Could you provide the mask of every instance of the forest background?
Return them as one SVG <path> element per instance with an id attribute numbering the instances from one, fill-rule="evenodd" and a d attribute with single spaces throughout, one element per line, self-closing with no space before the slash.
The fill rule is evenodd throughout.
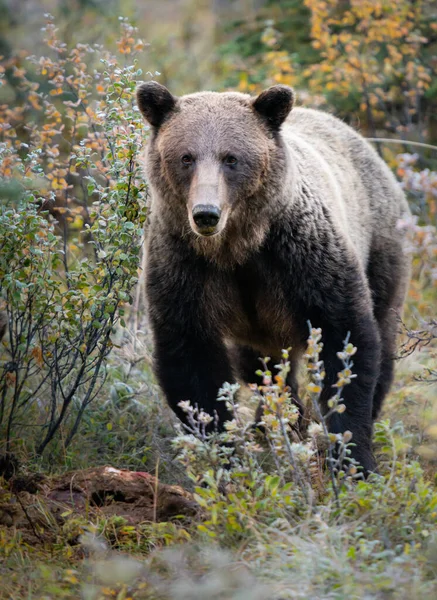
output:
<path id="1" fill-rule="evenodd" d="M 82 0 L 66 1 L 2 0 L 0 30 L 0 309 L 7 314 L 7 328 L 0 349 L 0 597 L 9 598 L 267 598 L 435 598 L 437 573 L 437 495 L 435 469 L 437 460 L 437 6 L 432 0 L 176 1 Z M 407 230 L 413 270 L 405 315 L 399 321 L 401 336 L 396 382 L 374 436 L 381 473 L 368 481 L 345 476 L 344 464 L 330 471 L 319 460 L 324 421 L 318 414 L 306 440 L 291 440 L 283 427 L 296 418 L 285 405 L 286 353 L 279 371 L 263 366 L 265 385 L 251 395 L 268 397 L 267 445 L 250 428 L 253 398 L 236 410 L 236 428 L 227 434 L 241 451 L 232 469 L 222 470 L 226 459 L 218 438 L 205 441 L 180 430 L 152 378 L 152 347 L 144 311 L 141 258 L 150 197 L 137 159 L 148 132 L 133 101 L 137 82 L 156 78 L 177 95 L 204 89 L 233 89 L 254 94 L 277 82 L 295 87 L 299 104 L 333 112 L 367 136 L 395 172 L 410 201 L 414 218 L 399 225 Z M 122 478 L 86 494 L 85 474 L 104 465 L 152 475 L 152 501 L 147 511 Z M 315 407 L 323 377 L 313 366 L 320 348 L 318 331 L 311 331 L 303 386 L 308 404 Z M 337 404 L 331 409 L 342 410 L 341 387 L 347 384 L 354 349 L 346 344 Z M 63 477 L 72 471 L 83 482 L 76 488 Z M 162 510 L 160 500 L 168 492 L 176 505 Z M 234 389 L 222 393 L 232 405 Z M 339 440 L 347 455 L 348 438 Z M 193 429 L 200 426 L 194 414 Z"/>

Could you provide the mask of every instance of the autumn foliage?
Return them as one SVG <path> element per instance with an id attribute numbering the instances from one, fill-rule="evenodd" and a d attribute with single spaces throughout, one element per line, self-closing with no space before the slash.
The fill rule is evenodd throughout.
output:
<path id="1" fill-rule="evenodd" d="M 0 372 L 0 425 L 7 454 L 29 443 L 38 455 L 60 434 L 65 448 L 69 445 L 87 408 L 95 398 L 106 378 L 106 359 L 112 347 L 112 335 L 118 322 L 123 324 L 124 306 L 132 301 L 132 292 L 137 281 L 142 227 L 146 214 L 146 186 L 140 177 L 137 154 L 142 143 L 143 131 L 140 116 L 133 103 L 133 94 L 140 71 L 134 65 L 120 67 L 117 58 L 100 47 L 80 44 L 70 49 L 58 39 L 55 25 L 49 16 L 44 32 L 48 56 L 6 60 L 3 68 L 5 86 L 13 82 L 21 100 L 14 106 L 0 106 L 1 140 L 1 162 L 0 167 L 2 204 L 0 214 L 0 294 L 2 309 L 6 311 L 9 331 L 1 353 Z M 136 31 L 127 21 L 121 20 L 121 37 L 117 45 L 121 54 L 134 56 L 144 45 L 134 37 Z M 23 434 L 32 421 L 32 436 Z"/>

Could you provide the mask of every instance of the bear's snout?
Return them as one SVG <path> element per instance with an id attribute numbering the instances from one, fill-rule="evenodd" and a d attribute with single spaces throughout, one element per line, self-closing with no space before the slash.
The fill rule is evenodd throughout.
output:
<path id="1" fill-rule="evenodd" d="M 216 233 L 216 229 L 221 216 L 221 211 L 218 206 L 209 204 L 199 204 L 194 207 L 192 211 L 192 216 L 198 232 L 199 234 L 208 236 Z"/>

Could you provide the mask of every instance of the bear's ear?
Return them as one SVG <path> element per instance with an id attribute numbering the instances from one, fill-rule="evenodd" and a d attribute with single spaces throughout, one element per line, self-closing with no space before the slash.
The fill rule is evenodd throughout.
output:
<path id="1" fill-rule="evenodd" d="M 294 101 L 294 93 L 292 89 L 285 85 L 275 85 L 262 92 L 259 96 L 252 101 L 252 106 L 255 111 L 267 124 L 273 131 L 277 131 L 285 120 L 292 108 Z"/>
<path id="2" fill-rule="evenodd" d="M 136 97 L 138 106 L 143 116 L 149 124 L 158 129 L 166 118 L 176 107 L 177 99 L 170 93 L 166 87 L 154 81 L 150 81 L 139 85 L 136 91 Z"/>

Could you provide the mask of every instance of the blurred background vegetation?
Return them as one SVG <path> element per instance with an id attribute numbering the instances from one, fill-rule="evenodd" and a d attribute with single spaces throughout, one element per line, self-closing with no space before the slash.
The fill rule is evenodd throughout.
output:
<path id="1" fill-rule="evenodd" d="M 437 4 L 432 0 L 142 0 L 0 0 L 0 311 L 7 311 L 8 331 L 0 344 L 0 546 L 7 567 L 0 569 L 0 597 L 52 597 L 187 598 L 254 598 L 255 587 L 261 598 L 435 598 L 437 497 L 435 475 L 437 448 Z M 208 445 L 190 465 L 192 447 L 182 435 L 175 447 L 176 424 L 154 381 L 151 368 L 153 351 L 144 314 L 141 257 L 149 200 L 138 158 L 148 132 L 133 101 L 136 83 L 155 78 L 176 94 L 233 89 L 253 94 L 275 83 L 293 85 L 300 105 L 331 111 L 368 137 L 395 172 L 410 201 L 414 219 L 405 223 L 414 270 L 403 321 L 396 381 L 376 433 L 382 475 L 377 483 L 341 484 L 335 496 L 320 465 L 313 493 L 294 496 L 293 474 L 250 454 L 248 465 L 259 464 L 253 479 L 230 471 L 232 497 L 222 490 L 220 468 L 212 461 Z M 80 469 L 105 464 L 158 474 L 160 481 L 197 488 L 208 524 L 156 522 L 134 527 L 116 517 L 65 514 L 57 520 L 39 501 L 15 519 L 14 506 L 25 500 L 14 481 Z M 165 571 L 174 567 L 186 582 L 186 592 L 172 588 L 173 575 L 150 591 L 136 562 L 120 566 L 140 582 L 134 590 L 123 577 L 115 582 L 105 571 L 87 597 L 82 584 L 90 575 L 69 569 L 69 560 L 98 552 L 94 536 L 100 536 L 104 548 L 148 555 L 151 550 L 192 540 L 196 543 L 215 540 L 245 564 L 257 564 L 266 589 L 244 571 L 226 581 L 228 554 L 190 556 L 199 574 L 210 573 L 211 589 L 192 579 L 182 555 L 164 555 Z M 36 574 L 30 585 L 21 574 L 27 565 Z M 309 441 L 296 457 L 316 455 Z M 293 564 L 299 576 L 292 581 L 284 565 Z M 59 561 L 53 569 L 46 566 L 49 555 Z M 83 533 L 91 536 L 82 546 L 77 542 Z"/>
<path id="2" fill-rule="evenodd" d="M 223 90 L 229 87 L 252 92 L 278 81 L 304 89 L 301 101 L 320 102 L 344 118 L 356 122 L 373 134 L 380 130 L 423 141 L 437 140 L 437 85 L 436 81 L 437 9 L 433 0 L 412 0 L 363 2 L 300 0 L 169 0 L 136 2 L 132 0 L 40 0 L 1 0 L 0 52 L 5 58 L 42 51 L 40 31 L 44 13 L 52 14 L 59 29 L 59 37 L 70 46 L 78 42 L 103 44 L 107 49 L 115 49 L 119 31 L 118 16 L 126 17 L 138 28 L 140 36 L 148 45 L 138 64 L 144 71 L 159 72 L 161 82 L 177 94 L 203 89 Z"/>

